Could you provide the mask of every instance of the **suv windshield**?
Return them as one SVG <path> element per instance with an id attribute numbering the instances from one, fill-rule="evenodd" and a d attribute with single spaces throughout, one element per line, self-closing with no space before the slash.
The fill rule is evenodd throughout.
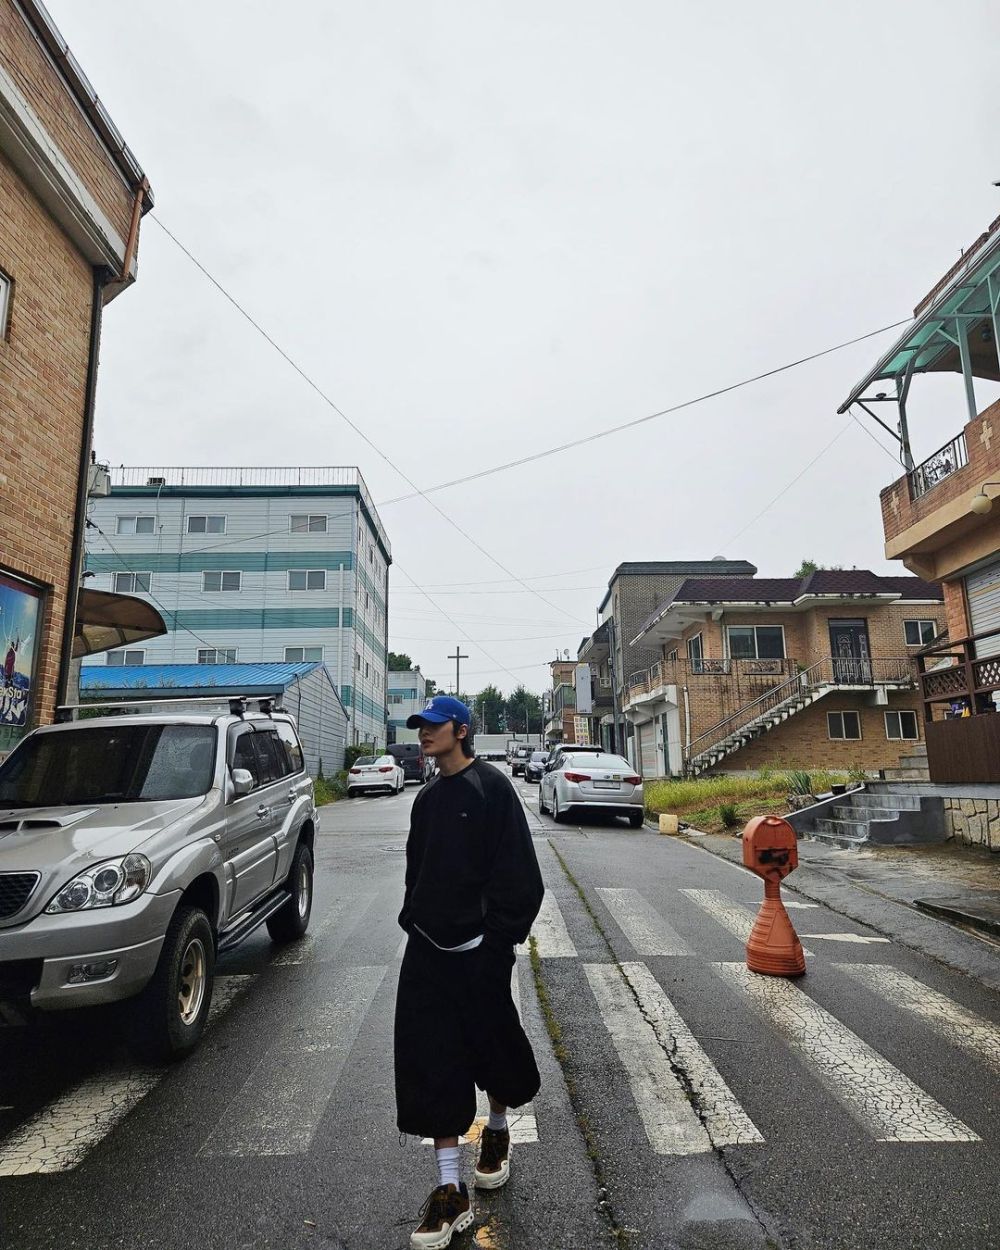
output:
<path id="1" fill-rule="evenodd" d="M 215 760 L 216 730 L 210 725 L 135 725 L 76 729 L 30 736 L 0 768 L 0 808 L 54 806 L 184 799 L 205 794 L 211 785 Z"/>

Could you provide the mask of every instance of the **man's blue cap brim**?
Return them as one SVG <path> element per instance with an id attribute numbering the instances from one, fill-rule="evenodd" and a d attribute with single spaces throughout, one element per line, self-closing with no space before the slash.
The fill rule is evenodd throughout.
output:
<path id="1" fill-rule="evenodd" d="M 422 723 L 442 724 L 454 719 L 446 715 L 430 711 L 426 711 L 419 714 L 411 715 L 406 722 L 407 729 L 418 729 Z"/>

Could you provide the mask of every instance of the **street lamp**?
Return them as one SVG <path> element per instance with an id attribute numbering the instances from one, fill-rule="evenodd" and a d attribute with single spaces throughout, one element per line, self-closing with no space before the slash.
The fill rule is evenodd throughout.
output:
<path id="1" fill-rule="evenodd" d="M 984 516 L 988 514 L 992 509 L 993 501 L 985 492 L 987 486 L 1000 486 L 1000 482 L 984 482 L 981 487 L 979 493 L 974 496 L 970 504 L 970 510 L 977 515 Z"/>

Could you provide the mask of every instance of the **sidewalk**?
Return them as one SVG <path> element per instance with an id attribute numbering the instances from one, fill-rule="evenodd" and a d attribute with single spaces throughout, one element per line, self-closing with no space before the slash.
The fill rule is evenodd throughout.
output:
<path id="1" fill-rule="evenodd" d="M 888 846 L 843 851 L 802 837 L 798 843 L 799 866 L 786 880 L 783 888 L 826 906 L 898 942 L 961 971 L 1000 992 L 1000 857 L 986 850 L 949 843 L 908 847 Z M 698 833 L 690 829 L 680 837 L 714 855 L 742 865 L 742 846 L 739 836 Z"/>

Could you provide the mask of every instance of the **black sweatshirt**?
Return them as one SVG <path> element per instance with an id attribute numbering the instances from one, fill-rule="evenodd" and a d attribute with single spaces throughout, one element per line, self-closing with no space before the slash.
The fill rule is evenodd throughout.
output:
<path id="1" fill-rule="evenodd" d="M 414 925 L 440 947 L 456 947 L 484 934 L 484 946 L 508 947 L 525 941 L 540 907 L 544 888 L 522 804 L 511 783 L 496 769 L 478 759 L 457 774 L 438 774 L 420 791 L 412 807 L 408 841 L 404 900 L 398 923 L 408 932 Z"/>

